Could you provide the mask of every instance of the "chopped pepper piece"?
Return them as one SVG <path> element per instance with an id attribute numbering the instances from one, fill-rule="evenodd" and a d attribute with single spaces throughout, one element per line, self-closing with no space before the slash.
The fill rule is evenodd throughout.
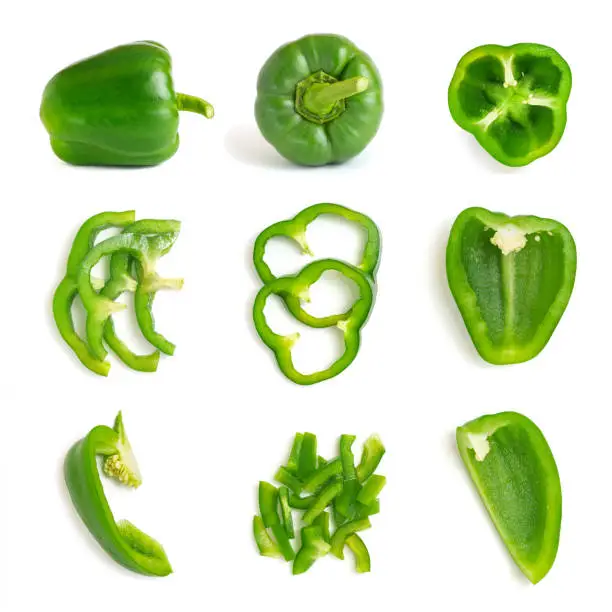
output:
<path id="1" fill-rule="evenodd" d="M 307 493 L 314 493 L 322 486 L 326 484 L 329 480 L 335 476 L 342 474 L 342 461 L 338 458 L 331 461 L 318 469 L 303 486 L 303 491 Z"/>
<path id="2" fill-rule="evenodd" d="M 558 549 L 562 511 L 562 496 L 559 475 L 553 455 L 543 434 L 533 422 L 523 415 L 511 411 L 492 415 L 486 415 L 465 424 L 457 429 L 457 442 L 459 451 L 482 500 L 495 526 L 513 558 L 521 570 L 533 584 L 537 583 L 547 574 L 554 562 Z"/>
<path id="3" fill-rule="evenodd" d="M 313 262 L 301 270 L 297 275 L 283 277 L 263 286 L 256 297 L 253 309 L 253 317 L 256 330 L 261 339 L 274 353 L 279 367 L 286 377 L 298 384 L 305 385 L 314 384 L 335 377 L 346 369 L 356 357 L 360 344 L 360 330 L 366 323 L 374 301 L 374 294 L 371 282 L 363 273 L 348 264 L 335 260 L 327 259 Z M 291 348 L 299 338 L 299 333 L 288 336 L 277 335 L 269 326 L 263 313 L 268 298 L 272 295 L 281 295 L 290 294 L 297 297 L 313 284 L 328 270 L 335 270 L 355 282 L 360 292 L 360 297 L 335 325 L 343 332 L 345 349 L 344 354 L 327 369 L 309 374 L 302 374 L 295 369 L 291 354 Z"/>
<path id="4" fill-rule="evenodd" d="M 348 518 L 354 516 L 354 508 L 357 497 L 360 491 L 361 486 L 357 478 L 357 474 L 354 462 L 354 456 L 352 450 L 352 445 L 357 437 L 353 435 L 342 435 L 340 439 L 340 457 L 342 466 L 343 480 L 343 488 L 342 493 L 335 499 L 335 509 L 341 515 Z"/>
<path id="5" fill-rule="evenodd" d="M 314 563 L 318 559 L 328 554 L 331 547 L 329 543 L 325 541 L 321 526 L 313 526 L 302 529 L 302 545 L 295 558 L 292 571 L 293 575 L 297 575 L 306 572 Z"/>
<path id="6" fill-rule="evenodd" d="M 357 497 L 357 501 L 367 507 L 369 507 L 375 503 L 376 499 L 386 484 L 386 477 L 379 475 L 372 475 L 363 486 Z"/>
<path id="7" fill-rule="evenodd" d="M 371 571 L 371 562 L 369 552 L 363 540 L 356 533 L 346 538 L 346 544 L 353 553 L 355 558 L 357 573 L 366 573 Z"/>
<path id="8" fill-rule="evenodd" d="M 298 464 L 298 477 L 302 480 L 306 479 L 317 470 L 317 436 L 311 433 L 304 433 L 301 446 Z"/>
<path id="9" fill-rule="evenodd" d="M 282 554 L 278 546 L 269 535 L 261 517 L 256 514 L 253 519 L 253 528 L 254 538 L 259 551 L 262 556 L 274 558 L 282 558 Z"/>
<path id="10" fill-rule="evenodd" d="M 266 246 L 270 240 L 276 237 L 286 237 L 297 245 L 304 254 L 313 255 L 306 241 L 306 231 L 308 226 L 321 215 L 335 215 L 360 225 L 366 231 L 366 239 L 361 261 L 356 264 L 357 268 L 370 277 L 373 282 L 380 258 L 381 241 L 379 229 L 373 221 L 365 215 L 337 204 L 316 204 L 303 210 L 291 219 L 273 224 L 260 233 L 255 242 L 253 257 L 254 265 L 257 272 L 264 284 L 271 283 L 277 279 L 264 259 Z M 301 301 L 308 301 L 308 293 L 306 289 L 303 294 L 296 296 L 290 293 L 280 294 L 292 315 L 301 322 L 312 327 L 319 328 L 333 326 L 343 319 L 343 313 L 324 317 L 315 317 L 304 310 L 301 305 Z"/>
<path id="11" fill-rule="evenodd" d="M 281 47 L 269 58 L 259 74 L 255 110 L 256 121 L 263 135 L 284 157 L 297 164 L 315 166 L 343 162 L 359 154 L 375 136 L 382 118 L 383 107 L 380 77 L 371 59 L 346 38 L 333 35 L 309 35 Z"/>
<path id="12" fill-rule="evenodd" d="M 121 521 L 116 523 L 107 501 L 98 470 L 97 457 L 104 458 L 103 470 L 105 475 L 116 480 L 124 486 L 139 487 L 142 481 L 137 463 L 123 425 L 121 412 L 119 412 L 112 429 L 106 426 L 97 426 L 90 431 L 87 436 L 78 442 L 69 451 L 64 462 L 64 478 L 74 507 L 90 532 L 100 545 L 116 562 L 137 573 L 152 576 L 165 576 L 171 573 L 172 569 L 162 546 L 155 540 L 127 521 Z"/>
<path id="13" fill-rule="evenodd" d="M 371 436 L 364 442 L 362 454 L 360 462 L 357 468 L 357 476 L 360 483 L 364 482 L 374 473 L 386 451 L 381 439 L 378 435 L 375 434 Z"/>
<path id="14" fill-rule="evenodd" d="M 348 537 L 356 532 L 365 530 L 371 527 L 371 522 L 367 517 L 366 519 L 362 519 L 351 521 L 342 525 L 336 530 L 331 539 L 331 553 L 339 559 L 344 559 L 344 554 L 343 550 Z"/>
<path id="15" fill-rule="evenodd" d="M 289 503 L 289 489 L 283 486 L 279 488 L 279 499 L 281 511 L 281 518 L 282 524 L 289 539 L 293 539 L 295 537 L 292 513 Z"/>
<path id="16" fill-rule="evenodd" d="M 296 477 L 297 474 L 299 457 L 303 440 L 303 433 L 296 433 L 289 457 L 287 461 L 286 470 Z"/>
<path id="17" fill-rule="evenodd" d="M 302 521 L 305 526 L 310 526 L 314 521 L 341 492 L 343 488 L 342 482 L 336 480 L 327 485 L 315 499 L 303 516 Z"/>
<path id="18" fill-rule="evenodd" d="M 280 467 L 277 471 L 275 475 L 274 479 L 287 487 L 294 493 L 297 495 L 301 494 L 303 488 L 302 481 L 291 473 L 285 467 Z"/>
<path id="19" fill-rule="evenodd" d="M 279 495 L 278 489 L 269 483 L 260 480 L 259 487 L 259 504 L 261 517 L 265 528 L 270 528 L 281 552 L 286 561 L 290 561 L 295 557 L 295 553 L 278 513 Z"/>
<path id="20" fill-rule="evenodd" d="M 542 45 L 522 43 L 507 47 L 496 45 L 484 45 L 471 50 L 459 62 L 449 88 L 448 99 L 451 115 L 458 125 L 474 135 L 483 148 L 501 163 L 510 166 L 523 166 L 551 152 L 558 144 L 563 134 L 567 119 L 566 108 L 572 84 L 571 70 L 566 62 L 554 49 Z"/>
<path id="21" fill-rule="evenodd" d="M 451 230 L 446 253 L 446 267 L 449 286 L 474 344 L 482 358 L 493 364 L 507 364 L 523 362 L 533 358 L 545 347 L 562 316 L 569 301 L 574 284 L 577 260 L 575 243 L 568 229 L 557 221 L 531 216 L 510 217 L 480 208 L 468 208 L 458 216 Z"/>

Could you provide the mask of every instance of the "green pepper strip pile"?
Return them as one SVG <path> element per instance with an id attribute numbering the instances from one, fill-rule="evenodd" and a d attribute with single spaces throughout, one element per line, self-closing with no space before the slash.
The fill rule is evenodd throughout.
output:
<path id="1" fill-rule="evenodd" d="M 171 573 L 172 569 L 162 546 L 155 540 L 127 521 L 116 522 L 106 499 L 98 470 L 97 457 L 104 457 L 104 474 L 126 486 L 139 487 L 142 481 L 139 469 L 124 429 L 121 412 L 119 413 L 112 428 L 105 426 L 97 426 L 71 448 L 66 457 L 64 467 L 65 481 L 74 506 L 83 522 L 100 545 L 116 562 L 135 572 L 150 576 L 165 576 Z"/>
<path id="2" fill-rule="evenodd" d="M 254 266 L 264 285 L 256 297 L 253 309 L 254 325 L 261 339 L 274 353 L 280 368 L 287 378 L 298 384 L 310 385 L 336 376 L 349 366 L 356 356 L 360 343 L 360 330 L 366 322 L 374 303 L 375 277 L 380 257 L 381 242 L 379 230 L 373 221 L 365 215 L 336 204 L 318 204 L 306 208 L 291 219 L 274 224 L 263 231 L 255 241 L 253 256 Z M 310 263 L 295 275 L 276 278 L 264 259 L 266 246 L 271 238 L 285 237 L 296 243 L 304 254 L 313 255 L 306 241 L 306 228 L 321 215 L 334 215 L 359 224 L 366 230 L 366 240 L 360 262 L 355 266 L 333 259 L 323 259 Z M 299 334 L 283 336 L 274 333 L 268 325 L 264 313 L 267 300 L 272 294 L 281 297 L 290 313 L 301 323 L 314 328 L 327 328 L 337 326 L 344 334 L 345 353 L 326 370 L 304 375 L 295 369 L 291 355 L 292 348 L 299 338 Z M 359 298 L 346 312 L 322 317 L 315 317 L 302 309 L 302 302 L 309 302 L 309 289 L 326 271 L 336 271 L 356 284 L 359 290 Z"/>
<path id="3" fill-rule="evenodd" d="M 261 555 L 293 561 L 293 575 L 308 571 L 316 560 L 330 553 L 343 560 L 345 545 L 354 553 L 357 573 L 370 572 L 370 558 L 367 548 L 357 533 L 371 527 L 370 517 L 380 511 L 378 496 L 386 483 L 386 478 L 373 473 L 386 451 L 379 437 L 373 435 L 365 441 L 360 464 L 356 466 L 351 448 L 356 436 L 346 435 L 340 436 L 340 455 L 328 462 L 317 455 L 317 438 L 311 433 L 297 433 L 287 463 L 278 470 L 275 479 L 283 484 L 279 489 L 267 482 L 259 482 L 259 515 L 253 518 L 253 530 L 255 541 Z M 302 511 L 301 545 L 296 553 L 291 543 L 297 533 L 291 509 Z M 334 533 L 330 534 L 330 513 L 327 508 L 332 509 L 335 527 Z"/>
<path id="4" fill-rule="evenodd" d="M 98 374 L 106 376 L 109 370 L 104 341 L 126 365 L 138 371 L 151 372 L 157 370 L 159 351 L 172 355 L 175 346 L 155 330 L 151 306 L 156 293 L 161 288 L 181 289 L 183 279 L 163 279 L 154 271 L 157 260 L 168 252 L 178 237 L 180 226 L 179 221 L 142 220 L 135 222 L 133 210 L 123 213 L 102 213 L 86 221 L 77 234 L 69 257 L 66 275 L 55 292 L 53 310 L 57 326 L 62 336 L 86 367 Z M 143 335 L 157 350 L 148 355 L 140 356 L 133 353 L 117 336 L 110 315 L 124 309 L 125 305 L 114 302 L 125 291 L 134 291 L 136 317 Z M 86 340 L 79 337 L 74 328 L 71 311 L 72 305 L 78 294 L 87 312 L 86 329 Z M 104 256 L 110 256 L 110 278 L 99 287 L 99 280 L 91 278 L 91 270 Z M 123 233 L 94 245 L 96 236 L 103 230 L 111 227 L 123 228 Z M 135 263 L 137 279 L 131 273 Z"/>

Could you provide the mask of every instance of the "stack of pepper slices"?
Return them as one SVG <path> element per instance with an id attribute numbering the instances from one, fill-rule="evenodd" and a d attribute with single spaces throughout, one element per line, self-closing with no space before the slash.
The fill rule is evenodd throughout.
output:
<path id="1" fill-rule="evenodd" d="M 339 446 L 339 456 L 329 461 L 317 455 L 317 437 L 310 433 L 297 433 L 287 463 L 277 471 L 275 478 L 282 486 L 278 488 L 267 482 L 259 482 L 259 514 L 253 518 L 254 538 L 261 555 L 293 561 L 293 575 L 304 573 L 319 559 L 330 552 L 339 559 L 344 559 L 344 547 L 348 546 L 355 556 L 357 572 L 370 572 L 370 556 L 365 544 L 357 533 L 371 527 L 370 516 L 378 513 L 380 509 L 378 497 L 386 482 L 385 477 L 373 474 L 386 451 L 379 437 L 374 434 L 365 441 L 359 466 L 355 465 L 352 446 L 356 438 L 352 435 L 341 435 Z M 291 542 L 295 537 L 292 509 L 303 511 L 300 547 L 297 555 Z M 330 526 L 332 516 L 335 530 L 331 535 Z"/>
<path id="2" fill-rule="evenodd" d="M 375 274 L 379 264 L 381 244 L 380 233 L 375 223 L 366 215 L 336 204 L 317 204 L 303 210 L 291 219 L 275 223 L 264 230 L 255 241 L 253 259 L 255 268 L 260 278 L 265 284 L 256 296 L 253 309 L 254 325 L 262 341 L 273 351 L 280 369 L 286 377 L 298 384 L 310 385 L 335 377 L 347 368 L 354 360 L 359 350 L 361 329 L 366 323 L 374 303 L 375 293 Z M 361 260 L 356 266 L 334 259 L 321 259 L 308 264 L 296 275 L 277 278 L 264 260 L 266 245 L 274 237 L 285 237 L 297 244 L 303 254 L 313 256 L 306 240 L 306 228 L 321 215 L 334 215 L 358 224 L 366 230 L 366 240 Z M 272 294 L 281 297 L 290 313 L 301 323 L 314 328 L 338 327 L 343 332 L 345 351 L 328 369 L 308 374 L 301 373 L 295 369 L 290 351 L 299 338 L 299 333 L 284 336 L 274 333 L 268 324 L 264 312 L 267 300 Z M 356 284 L 360 296 L 345 313 L 315 318 L 302 308 L 301 303 L 309 301 L 309 289 L 327 271 L 335 271 Z"/>

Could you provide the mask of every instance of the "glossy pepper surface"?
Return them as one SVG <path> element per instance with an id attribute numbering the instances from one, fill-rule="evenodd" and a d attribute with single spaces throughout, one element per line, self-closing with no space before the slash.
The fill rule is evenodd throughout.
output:
<path id="1" fill-rule="evenodd" d="M 61 160 L 77 165 L 144 166 L 159 164 L 172 156 L 179 147 L 179 111 L 183 110 L 197 113 L 209 118 L 213 116 L 213 106 L 199 98 L 175 92 L 171 70 L 171 59 L 167 49 L 157 42 L 141 41 L 116 47 L 68 66 L 53 77 L 44 90 L 40 112 L 41 119 L 49 134 L 53 151 Z"/>
<path id="2" fill-rule="evenodd" d="M 127 521 L 116 522 L 106 499 L 98 470 L 97 458 L 102 456 L 104 473 L 125 486 L 138 487 L 142 481 L 138 466 L 124 428 L 121 413 L 119 413 L 113 428 L 105 426 L 97 426 L 71 448 L 66 457 L 64 465 L 65 481 L 74 506 L 87 528 L 100 545 L 116 562 L 137 573 L 152 576 L 165 576 L 173 572 L 163 548 L 159 543 Z"/>
<path id="3" fill-rule="evenodd" d="M 484 149 L 500 162 L 509 166 L 523 166 L 549 153 L 557 146 L 564 132 L 567 117 L 566 108 L 572 84 L 572 75 L 568 64 L 553 48 L 537 44 L 521 43 L 507 47 L 496 45 L 484 45 L 471 50 L 460 60 L 449 87 L 448 98 L 451 115 L 458 125 L 474 135 Z"/>
<path id="4" fill-rule="evenodd" d="M 282 277 L 262 287 L 256 297 L 253 308 L 253 317 L 255 328 L 262 341 L 273 351 L 280 369 L 286 377 L 298 384 L 305 385 L 314 384 L 335 377 L 346 369 L 354 360 L 359 350 L 361 329 L 366 323 L 374 302 L 374 293 L 372 284 L 369 278 L 356 268 L 350 265 L 336 260 L 325 259 L 313 262 L 302 269 L 297 275 Z M 343 332 L 345 349 L 343 355 L 327 369 L 309 374 L 303 374 L 296 370 L 292 358 L 291 351 L 293 346 L 300 338 L 299 332 L 284 337 L 272 331 L 266 320 L 264 309 L 270 295 L 288 295 L 298 298 L 326 272 L 331 270 L 338 272 L 356 284 L 359 291 L 359 297 L 351 307 L 335 324 Z"/>
<path id="5" fill-rule="evenodd" d="M 266 247 L 270 240 L 280 237 L 286 238 L 295 243 L 304 255 L 314 256 L 307 242 L 306 233 L 308 226 L 323 214 L 342 218 L 359 226 L 365 231 L 365 241 L 360 261 L 356 263 L 355 267 L 363 272 L 374 282 L 380 259 L 381 247 L 381 238 L 379 229 L 372 219 L 361 213 L 337 204 L 327 203 L 311 205 L 291 219 L 278 222 L 270 226 L 260 233 L 254 244 L 253 260 L 256 271 L 262 281 L 267 284 L 277 279 L 265 261 Z M 342 313 L 323 317 L 315 317 L 304 310 L 300 303 L 309 299 L 307 292 L 297 297 L 290 293 L 280 294 L 292 315 L 301 322 L 312 327 L 321 328 L 335 325 L 344 318 Z"/>
<path id="6" fill-rule="evenodd" d="M 314 166 L 343 162 L 360 153 L 375 136 L 381 121 L 383 110 L 381 80 L 373 61 L 346 38 L 334 35 L 310 35 L 280 47 L 267 61 L 259 74 L 255 110 L 256 120 L 263 135 L 284 157 L 298 164 Z"/>
<path id="7" fill-rule="evenodd" d="M 554 562 L 559 544 L 562 510 L 562 495 L 559 475 L 553 455 L 547 442 L 539 428 L 525 416 L 514 412 L 505 412 L 494 415 L 483 416 L 462 426 L 457 429 L 457 443 L 463 461 L 494 524 L 516 563 L 532 583 L 537 583 L 547 574 Z"/>
<path id="8" fill-rule="evenodd" d="M 446 253 L 447 276 L 450 288 L 475 346 L 483 359 L 494 364 L 507 364 L 523 362 L 535 357 L 546 345 L 560 320 L 570 299 L 575 280 L 577 260 L 575 243 L 568 229 L 557 221 L 531 216 L 510 217 L 480 208 L 468 208 L 458 216 L 451 230 Z"/>

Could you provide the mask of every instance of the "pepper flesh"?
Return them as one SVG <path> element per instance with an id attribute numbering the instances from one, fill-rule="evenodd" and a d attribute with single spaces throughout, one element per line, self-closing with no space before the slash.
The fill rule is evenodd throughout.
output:
<path id="1" fill-rule="evenodd" d="M 64 465 L 64 476 L 74 507 L 93 536 L 104 550 L 117 562 L 135 572 L 151 576 L 165 576 L 173 572 L 164 551 L 159 543 L 127 521 L 116 523 L 105 496 L 98 470 L 97 457 L 104 457 L 104 473 L 127 486 L 138 487 L 141 483 L 141 476 L 124 429 L 121 413 L 119 413 L 112 429 L 105 426 L 98 426 L 91 430 L 87 436 L 75 444 L 67 454 Z"/>
<path id="2" fill-rule="evenodd" d="M 303 254 L 313 255 L 306 240 L 306 231 L 309 225 L 322 215 L 331 215 L 343 218 L 359 225 L 366 231 L 366 238 L 364 248 L 360 260 L 355 267 L 374 280 L 380 260 L 381 242 L 380 232 L 373 220 L 363 214 L 336 204 L 323 203 L 310 206 L 303 210 L 291 219 L 278 222 L 270 226 L 260 233 L 255 242 L 253 256 L 254 265 L 258 275 L 264 284 L 270 283 L 277 279 L 264 259 L 266 247 L 270 240 L 279 237 L 285 237 L 297 244 Z M 288 309 L 294 317 L 304 324 L 317 328 L 328 327 L 336 324 L 343 319 L 343 314 L 320 317 L 315 317 L 304 310 L 301 305 L 306 295 L 294 296 L 290 294 L 280 294 Z"/>
<path id="3" fill-rule="evenodd" d="M 286 377 L 298 384 L 305 385 L 314 384 L 338 375 L 346 369 L 356 357 L 360 344 L 360 331 L 366 322 L 374 302 L 374 294 L 371 282 L 363 273 L 348 264 L 335 260 L 328 259 L 313 262 L 301 270 L 297 275 L 283 277 L 263 286 L 256 297 L 253 309 L 253 318 L 256 331 L 264 343 L 273 351 L 280 369 Z M 343 332 L 345 349 L 343 355 L 325 370 L 309 374 L 302 374 L 295 369 L 291 354 L 291 348 L 299 338 L 299 333 L 289 336 L 282 336 L 272 331 L 265 318 L 264 309 L 268 298 L 272 295 L 288 294 L 297 297 L 310 287 L 329 269 L 339 272 L 349 279 L 355 282 L 360 292 L 358 299 L 335 325 Z"/>
<path id="4" fill-rule="evenodd" d="M 560 320 L 570 299 L 575 280 L 577 259 L 575 243 L 569 231 L 558 221 L 530 216 L 511 217 L 479 208 L 468 208 L 458 216 L 451 230 L 446 255 L 446 267 L 449 286 L 476 348 L 483 359 L 494 364 L 507 364 L 524 362 L 536 356 L 546 345 Z"/>
<path id="5" fill-rule="evenodd" d="M 521 570 L 533 584 L 537 583 L 547 574 L 554 562 L 558 549 L 562 511 L 562 496 L 559 475 L 551 449 L 539 428 L 525 416 L 514 412 L 505 412 L 494 415 L 486 415 L 465 424 L 457 429 L 457 443 L 461 457 L 495 526 L 513 558 Z"/>
<path id="6" fill-rule="evenodd" d="M 211 118 L 214 114 L 212 106 L 200 98 L 175 92 L 171 72 L 171 59 L 167 49 L 157 42 L 141 41 L 116 47 L 73 64 L 56 74 L 49 82 L 44 91 L 40 111 L 40 117 L 49 134 L 52 150 L 63 161 L 76 165 L 146 166 L 158 164 L 170 158 L 178 148 L 179 111 L 186 110 Z"/>
<path id="7" fill-rule="evenodd" d="M 359 154 L 375 136 L 382 118 L 383 107 L 381 81 L 377 69 L 370 58 L 344 37 L 331 35 L 309 35 L 280 48 L 269 58 L 259 74 L 255 107 L 256 120 L 263 135 L 284 157 L 297 164 L 315 166 L 343 162 Z"/>
<path id="8" fill-rule="evenodd" d="M 563 134 L 567 119 L 566 108 L 572 85 L 571 71 L 567 63 L 554 49 L 539 44 L 521 43 L 512 46 L 484 45 L 469 51 L 459 62 L 449 88 L 448 99 L 451 115 L 458 125 L 474 135 L 483 148 L 501 163 L 510 166 L 523 166 L 551 152 L 558 144 Z"/>
<path id="9" fill-rule="evenodd" d="M 320 525 L 319 526 L 307 527 L 302 530 L 302 545 L 295 558 L 292 571 L 293 575 L 301 574 L 310 569 L 316 560 L 326 555 L 330 551 L 331 547 L 329 543 L 325 541 L 323 531 Z"/>

